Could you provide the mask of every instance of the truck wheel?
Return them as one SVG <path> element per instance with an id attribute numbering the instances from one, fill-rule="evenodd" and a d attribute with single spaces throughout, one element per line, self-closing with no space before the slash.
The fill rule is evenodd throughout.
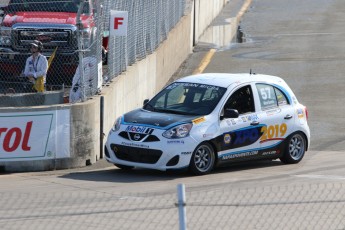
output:
<path id="1" fill-rule="evenodd" d="M 300 162 L 304 156 L 306 148 L 306 140 L 303 134 L 299 133 L 295 133 L 288 137 L 286 146 L 285 147 L 283 155 L 280 159 L 283 163 L 288 164 L 292 164 Z"/>
<path id="2" fill-rule="evenodd" d="M 197 175 L 203 175 L 208 173 L 213 169 L 215 162 L 216 158 L 215 157 L 215 152 L 212 146 L 205 142 L 197 146 L 192 155 L 190 163 L 189 168 L 192 172 L 193 173 Z"/>

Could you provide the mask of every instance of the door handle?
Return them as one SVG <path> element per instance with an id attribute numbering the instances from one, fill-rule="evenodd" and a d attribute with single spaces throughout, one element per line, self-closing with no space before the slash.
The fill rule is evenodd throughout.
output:
<path id="1" fill-rule="evenodd" d="M 288 115 L 285 116 L 284 119 L 291 119 L 292 117 L 292 116 L 288 114 Z"/>
<path id="2" fill-rule="evenodd" d="M 254 121 L 249 124 L 253 126 L 259 125 L 260 122 L 256 121 Z"/>

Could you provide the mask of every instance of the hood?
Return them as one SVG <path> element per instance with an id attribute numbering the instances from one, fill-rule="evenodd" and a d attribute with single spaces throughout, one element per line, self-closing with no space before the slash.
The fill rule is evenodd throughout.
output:
<path id="1" fill-rule="evenodd" d="M 9 27 L 17 23 L 44 23 L 65 24 L 70 24 L 75 25 L 76 23 L 76 19 L 77 15 L 76 13 L 58 12 L 18 12 L 15 14 L 9 14 L 5 16 L 3 22 L 4 26 L 8 26 Z M 82 16 L 82 21 L 88 18 L 88 16 Z"/>
<path id="2" fill-rule="evenodd" d="M 125 114 L 124 117 L 124 122 L 129 123 L 134 123 L 138 125 L 147 125 L 159 127 L 163 128 L 167 128 L 169 126 L 177 125 L 183 123 L 192 122 L 192 120 L 202 116 L 198 115 L 199 116 L 192 115 L 194 116 L 188 115 L 182 115 L 163 113 L 154 112 L 148 111 L 141 109 L 137 109 L 132 111 Z"/>

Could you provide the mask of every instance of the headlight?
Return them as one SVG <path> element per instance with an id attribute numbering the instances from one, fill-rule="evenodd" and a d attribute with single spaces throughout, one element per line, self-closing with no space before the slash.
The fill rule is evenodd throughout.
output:
<path id="1" fill-rule="evenodd" d="M 113 132 L 115 132 L 119 130 L 121 125 L 121 121 L 122 117 L 121 117 L 117 118 L 117 119 L 113 126 L 111 130 Z"/>
<path id="2" fill-rule="evenodd" d="M 6 46 L 10 46 L 11 44 L 11 28 L 9 27 L 1 27 L 0 30 L 0 45 Z"/>
<path id="3" fill-rule="evenodd" d="M 172 139 L 179 138 L 183 138 L 188 136 L 191 129 L 193 125 L 190 123 L 186 124 L 184 124 L 176 126 L 166 131 L 162 134 L 165 138 Z"/>

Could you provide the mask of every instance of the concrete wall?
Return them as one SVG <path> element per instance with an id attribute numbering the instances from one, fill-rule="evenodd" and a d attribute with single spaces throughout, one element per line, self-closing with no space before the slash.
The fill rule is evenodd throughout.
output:
<path id="1" fill-rule="evenodd" d="M 114 79 L 111 83 L 103 87 L 101 94 L 94 97 L 83 103 L 58 105 L 59 106 L 41 106 L 17 109 L 18 108 L 0 108 L 0 114 L 27 111 L 69 109 L 70 113 L 71 137 L 71 141 L 70 148 L 71 158 L 62 159 L 30 161 L 6 162 L 0 162 L 0 170 L 7 171 L 38 171 L 82 167 L 86 165 L 95 163 L 100 157 L 101 153 L 100 138 L 100 101 L 101 95 L 104 99 L 104 133 L 107 134 L 117 117 L 128 111 L 138 107 L 142 105 L 144 99 L 149 98 L 156 94 L 168 81 L 175 72 L 192 51 L 193 37 L 193 25 L 197 23 L 199 31 L 203 31 L 207 26 L 219 12 L 227 0 L 195 0 L 199 8 L 197 22 L 194 22 L 193 11 L 184 16 L 176 26 L 169 34 L 167 39 L 159 47 L 156 51 L 145 59 L 129 67 L 127 71 Z M 201 20 L 204 13 L 207 20 Z"/>
<path id="2" fill-rule="evenodd" d="M 213 20 L 220 12 L 224 6 L 230 0 L 217 0 L 219 1 L 214 0 L 210 1 L 211 0 L 194 0 L 194 4 L 195 24 L 194 32 L 195 34 L 195 39 L 194 43 L 198 42 L 200 37 L 204 32 L 208 25 L 210 25 Z"/>

